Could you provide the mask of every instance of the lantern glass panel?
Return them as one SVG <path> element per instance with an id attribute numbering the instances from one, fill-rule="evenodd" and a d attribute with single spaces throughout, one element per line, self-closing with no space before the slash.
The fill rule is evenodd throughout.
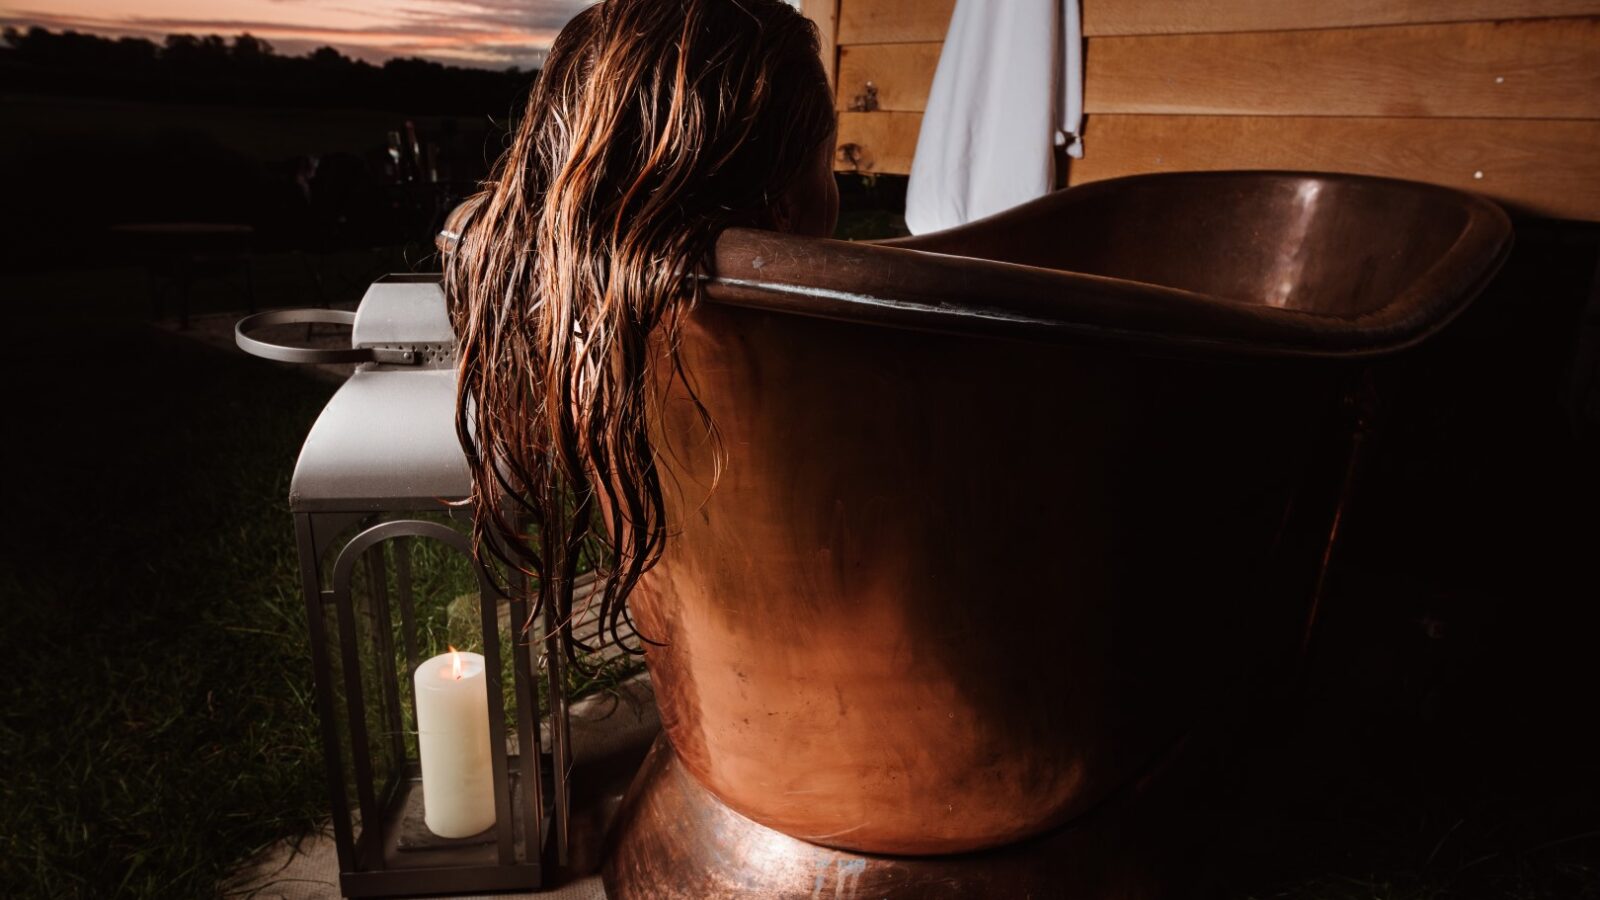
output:
<path id="1" fill-rule="evenodd" d="M 543 807 L 538 763 L 519 752 L 526 745 L 536 755 L 538 743 L 533 727 L 531 655 L 524 641 L 513 640 L 512 607 L 461 550 L 465 544 L 428 539 L 456 533 L 440 523 L 418 520 L 392 522 L 361 533 L 337 555 L 331 592 L 337 612 L 351 774 L 354 784 L 356 865 L 360 868 L 409 869 L 525 863 L 537 857 L 539 829 L 524 824 L 530 809 Z M 413 658 L 425 661 L 454 650 L 483 656 L 495 824 L 481 833 L 463 837 L 439 837 L 426 825 L 417 738 Z M 407 531 L 432 525 L 433 536 Z M 375 538 L 385 528 L 397 529 L 394 537 Z"/>

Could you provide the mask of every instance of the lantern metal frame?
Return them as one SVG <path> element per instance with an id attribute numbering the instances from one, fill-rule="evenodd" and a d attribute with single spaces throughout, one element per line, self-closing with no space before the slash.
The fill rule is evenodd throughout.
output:
<path id="1" fill-rule="evenodd" d="M 466 459 L 454 441 L 453 341 L 437 276 L 387 276 L 374 283 L 355 314 L 324 310 L 273 311 L 245 318 L 236 327 L 237 342 L 249 353 L 290 363 L 357 362 L 361 365 L 330 402 L 308 437 L 291 485 L 290 508 L 294 518 L 342 894 L 351 897 L 389 897 L 436 893 L 538 889 L 551 862 L 565 863 L 567 855 L 570 740 L 567 733 L 564 660 L 551 610 L 543 614 L 544 675 L 549 682 L 549 755 L 543 754 L 535 653 L 516 628 L 529 620 L 530 584 L 520 571 L 502 571 L 504 585 L 474 559 Z M 437 838 L 422 823 L 420 762 L 407 749 L 402 681 L 419 666 L 418 607 L 412 568 L 413 541 L 435 540 L 471 561 L 478 583 L 478 620 L 486 671 L 496 824 L 481 835 L 459 839 Z M 332 322 L 353 325 L 351 349 L 322 350 L 273 344 L 251 334 L 264 326 Z M 500 627 L 502 600 L 513 626 L 511 641 L 513 750 L 509 748 Z M 367 579 L 364 599 L 355 590 L 359 572 Z M 364 644 L 359 616 L 371 617 Z M 368 719 L 374 712 L 382 733 L 373 734 Z"/>

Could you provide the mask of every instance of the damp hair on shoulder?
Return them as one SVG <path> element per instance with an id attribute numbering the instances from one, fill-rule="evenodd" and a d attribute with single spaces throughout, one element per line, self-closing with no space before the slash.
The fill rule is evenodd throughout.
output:
<path id="1" fill-rule="evenodd" d="M 474 536 L 482 562 L 513 566 L 538 582 L 537 611 L 552 603 L 570 657 L 596 649 L 571 635 L 573 586 L 581 556 L 596 565 L 602 639 L 617 639 L 628 618 L 627 598 L 662 553 L 668 537 L 649 386 L 656 377 L 685 378 L 676 349 L 679 325 L 703 298 L 703 280 L 716 239 L 729 226 L 774 227 L 775 204 L 807 171 L 833 133 L 835 118 L 813 24 L 781 0 L 606 0 L 579 13 L 558 36 L 503 156 L 480 191 L 453 217 L 459 237 L 445 264 L 444 285 L 459 343 L 457 427 L 473 478 Z"/>

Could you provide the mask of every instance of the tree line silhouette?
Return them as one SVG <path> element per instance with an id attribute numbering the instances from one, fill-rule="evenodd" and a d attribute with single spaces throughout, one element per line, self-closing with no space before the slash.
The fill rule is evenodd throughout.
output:
<path id="1" fill-rule="evenodd" d="M 162 44 L 136 37 L 111 38 L 71 31 L 57 32 L 35 26 L 24 31 L 10 26 L 0 33 L 0 88 L 33 93 L 195 103 L 393 110 L 416 114 L 504 116 L 516 110 L 537 73 L 518 69 L 494 70 L 450 66 L 419 58 L 394 58 L 378 66 L 348 57 L 328 45 L 303 56 L 279 55 L 269 42 L 246 33 L 227 39 L 219 35 L 170 34 Z"/>
<path id="2" fill-rule="evenodd" d="M 0 31 L 0 93 L 19 100 L 11 131 L 0 130 L 0 187 L 8 213 L 0 218 L 0 264 L 11 266 L 79 266 L 149 255 L 117 235 L 116 228 L 131 223 L 222 223 L 251 226 L 251 251 L 307 250 L 324 253 L 351 247 L 426 245 L 442 215 L 485 175 L 538 72 L 463 68 L 413 58 L 372 65 L 325 46 L 303 57 L 279 55 L 269 43 L 253 36 L 173 35 L 159 43 L 139 38 L 112 38 L 38 27 Z"/>

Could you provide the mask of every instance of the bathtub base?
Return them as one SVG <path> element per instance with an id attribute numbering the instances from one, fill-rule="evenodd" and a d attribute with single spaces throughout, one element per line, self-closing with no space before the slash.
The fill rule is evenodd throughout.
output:
<path id="1" fill-rule="evenodd" d="M 1195 834 L 1204 833 L 1176 804 L 1169 764 L 1067 827 L 1015 844 L 970 854 L 922 857 L 878 856 L 817 846 L 758 824 L 727 807 L 682 768 L 665 736 L 659 737 L 631 787 L 608 837 L 602 877 L 611 900 L 634 898 L 875 898 L 1072 897 L 1160 898 L 1189 895 L 1195 888 L 1199 870 Z"/>

